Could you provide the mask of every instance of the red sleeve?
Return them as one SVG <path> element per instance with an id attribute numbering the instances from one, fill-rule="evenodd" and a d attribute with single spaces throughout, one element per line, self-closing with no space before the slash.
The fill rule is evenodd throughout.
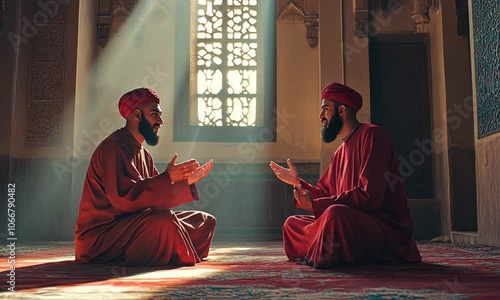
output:
<path id="1" fill-rule="evenodd" d="M 135 212 L 150 208 L 171 208 L 194 200 L 191 191 L 186 181 L 176 183 L 172 185 L 169 175 L 166 171 L 150 178 L 143 178 L 135 167 L 131 162 L 131 159 L 124 150 L 112 143 L 104 144 L 99 159 L 101 163 L 102 184 L 105 188 L 107 198 L 115 209 L 122 212 Z"/>
<path id="2" fill-rule="evenodd" d="M 329 190 L 331 171 L 330 173 L 331 165 L 329 165 L 323 174 L 318 182 L 317 186 L 315 186 L 301 179 L 300 180 L 300 184 L 302 188 L 307 190 L 311 192 L 313 196 L 314 199 L 317 198 L 325 197 L 326 195 L 330 195 L 330 190 Z"/>
<path id="3" fill-rule="evenodd" d="M 313 206 L 316 217 L 320 216 L 331 204 L 343 204 L 358 209 L 368 211 L 375 211 L 379 210 L 385 198 L 386 182 L 384 174 L 388 169 L 393 152 L 392 147 L 388 138 L 380 127 L 369 131 L 362 137 L 360 160 L 361 158 L 359 177 L 357 186 L 352 189 L 330 197 L 322 197 L 313 200 Z"/>
<path id="4" fill-rule="evenodd" d="M 313 200 L 314 199 L 324 197 L 330 194 L 329 189 L 329 185 L 331 173 L 330 170 L 330 165 L 329 165 L 323 174 L 318 182 L 317 186 L 315 186 L 307 182 L 302 179 L 300 179 L 300 184 L 302 188 L 311 192 Z M 305 209 L 299 205 L 299 203 L 295 197 L 294 199 L 294 206 L 300 208 Z M 312 210 L 307 209 L 307 210 L 312 211 Z"/>
<path id="5" fill-rule="evenodd" d="M 152 173 L 153 177 L 159 175 L 159 172 L 155 166 L 151 155 L 147 150 L 148 162 L 150 164 L 150 168 L 153 170 Z M 192 198 L 195 200 L 199 200 L 199 195 L 196 184 L 193 184 L 189 186 Z M 181 200 L 185 199 L 189 199 L 187 198 L 176 199 L 182 201 L 178 202 L 180 201 L 175 201 L 169 202 L 169 205 L 173 205 L 170 207 L 174 207 L 183 204 L 192 202 L 192 200 L 186 202 Z M 185 189 L 184 185 L 179 183 L 175 183 L 177 184 L 174 184 L 174 188 L 178 189 L 180 187 L 181 190 Z M 179 203 L 180 204 L 175 204 L 175 203 Z M 187 184 L 187 179 L 186 182 Z"/>

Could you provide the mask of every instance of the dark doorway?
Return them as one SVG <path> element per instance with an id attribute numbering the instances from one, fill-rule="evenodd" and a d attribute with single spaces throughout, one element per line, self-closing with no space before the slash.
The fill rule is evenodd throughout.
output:
<path id="1" fill-rule="evenodd" d="M 430 99 L 428 48 L 426 35 L 380 35 L 375 38 L 371 38 L 369 51 L 370 55 L 371 117 L 371 122 L 385 128 L 400 158 L 402 175 L 405 181 L 408 198 L 419 199 L 430 199 L 434 197 L 433 178 Z"/>

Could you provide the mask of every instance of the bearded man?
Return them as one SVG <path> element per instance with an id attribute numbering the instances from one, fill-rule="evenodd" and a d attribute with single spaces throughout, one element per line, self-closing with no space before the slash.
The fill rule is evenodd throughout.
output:
<path id="1" fill-rule="evenodd" d="M 329 165 L 315 186 L 300 179 L 297 171 L 291 161 L 287 160 L 288 168 L 284 168 L 272 161 L 269 166 L 280 180 L 294 186 L 294 202 L 297 207 L 313 212 L 315 215 L 292 216 L 287 219 L 283 228 L 284 249 L 289 259 L 318 268 L 330 268 L 340 264 L 390 262 L 388 263 L 420 262 L 421 258 L 413 237 L 413 224 L 407 204 L 407 199 L 403 182 L 388 180 L 399 173 L 399 160 L 384 129 L 372 124 L 360 123 L 355 115 L 362 107 L 362 96 L 349 87 L 338 83 L 330 83 L 322 90 L 321 111 L 319 117 L 323 125 L 321 134 L 324 143 L 331 143 L 339 135 L 343 142 L 333 155 Z"/>
<path id="2" fill-rule="evenodd" d="M 150 88 L 139 88 L 126 93 L 120 98 L 118 106 L 121 116 L 126 119 L 126 125 L 105 138 L 96 149 L 91 158 L 84 184 L 75 231 L 75 259 L 79 262 L 99 263 L 118 262 L 128 266 L 193 265 L 207 256 L 215 228 L 216 219 L 207 213 L 195 211 L 174 212 L 171 208 L 200 199 L 195 184 L 211 171 L 213 164 L 212 160 L 202 166 L 194 159 L 176 165 L 177 155 L 176 153 L 164 172 L 160 173 L 155 167 L 150 152 L 142 146 L 144 141 L 151 146 L 157 145 L 159 140 L 158 132 L 163 123 L 159 96 Z"/>

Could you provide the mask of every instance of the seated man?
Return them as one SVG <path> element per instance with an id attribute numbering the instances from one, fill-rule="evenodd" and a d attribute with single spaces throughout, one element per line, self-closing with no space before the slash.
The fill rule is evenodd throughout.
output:
<path id="1" fill-rule="evenodd" d="M 290 169 L 282 167 L 271 161 L 270 166 L 278 178 L 284 182 L 294 186 L 294 200 L 296 206 L 313 212 L 315 216 L 292 216 L 287 219 L 283 229 L 284 247 L 287 257 L 317 268 L 330 268 L 337 264 L 369 262 L 419 262 L 421 258 L 413 237 L 413 227 L 407 203 L 404 185 L 399 174 L 399 161 L 387 135 L 383 129 L 373 124 L 359 123 L 355 115 L 362 105 L 362 96 L 347 86 L 336 83 L 331 83 L 323 89 L 320 117 L 323 127 L 321 132 L 323 141 L 330 144 L 339 135 L 343 142 L 333 155 L 330 163 L 315 187 L 299 178 L 297 171 L 290 160 L 286 160 Z M 393 180 L 397 175 L 400 180 Z"/>
<path id="2" fill-rule="evenodd" d="M 75 231 L 75 253 L 76 261 L 101 263 L 108 262 L 120 262 L 126 265 L 193 265 L 207 256 L 217 221 L 213 216 L 202 212 L 193 211 L 173 212 L 172 208 L 198 199 L 198 193 L 195 184 L 210 172 L 213 164 L 212 160 L 201 167 L 195 159 L 176 165 L 177 155 L 176 153 L 165 171 L 161 173 L 155 168 L 151 154 L 142 145 L 144 140 L 151 146 L 157 145 L 159 138 L 157 134 L 163 123 L 158 95 L 152 89 L 140 88 L 124 94 L 118 102 L 119 112 L 126 120 L 126 125 L 105 138 L 96 149 L 92 156 L 85 179 Z"/>

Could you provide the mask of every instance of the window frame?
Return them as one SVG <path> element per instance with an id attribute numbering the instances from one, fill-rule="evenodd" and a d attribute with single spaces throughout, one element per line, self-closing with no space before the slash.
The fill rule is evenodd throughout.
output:
<path id="1" fill-rule="evenodd" d="M 192 79 L 190 75 L 191 57 L 191 51 L 185 51 L 191 47 L 191 6 L 193 1 L 177 0 L 175 12 L 175 55 L 174 70 L 175 74 L 174 85 L 174 117 L 173 140 L 180 142 L 190 141 L 207 142 L 276 142 L 276 128 L 277 124 L 276 111 L 276 8 L 274 1 L 262 0 L 265 4 L 258 6 L 258 13 L 263 17 L 257 33 L 263 36 L 257 49 L 262 48 L 262 59 L 258 61 L 261 65 L 257 67 L 257 79 L 263 81 L 262 87 L 264 91 L 256 93 L 263 98 L 263 122 L 261 126 L 199 126 L 190 124 L 191 88 L 192 80 L 196 80 L 196 74 Z M 274 5 L 264 5 L 270 2 Z"/>

